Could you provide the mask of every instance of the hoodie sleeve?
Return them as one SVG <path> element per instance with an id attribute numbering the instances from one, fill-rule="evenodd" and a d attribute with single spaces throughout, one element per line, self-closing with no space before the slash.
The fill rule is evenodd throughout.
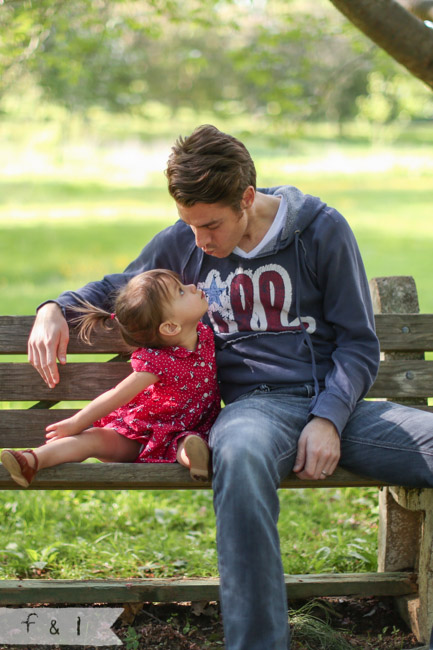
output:
<path id="1" fill-rule="evenodd" d="M 174 225 L 167 228 L 156 235 L 143 249 L 137 258 L 129 264 L 123 273 L 110 274 L 98 281 L 91 282 L 76 291 L 65 291 L 54 301 L 60 306 L 65 316 L 69 317 L 67 306 L 78 304 L 80 300 L 85 300 L 96 306 L 108 310 L 112 309 L 117 292 L 134 276 L 144 271 L 156 268 L 163 268 L 175 271 L 182 275 L 186 262 L 194 247 L 194 240 L 191 229 L 181 221 L 177 221 Z"/>
<path id="2" fill-rule="evenodd" d="M 356 240 L 346 220 L 335 210 L 326 207 L 319 218 L 320 224 L 314 236 L 317 253 L 317 279 L 323 295 L 323 312 L 325 320 L 333 326 L 335 334 L 335 347 L 332 357 L 333 364 L 325 379 L 325 386 L 314 403 L 310 415 L 326 418 L 333 422 L 340 435 L 346 424 L 358 401 L 365 396 L 376 378 L 380 357 L 379 343 L 375 333 L 373 312 L 369 289 L 364 267 Z"/>

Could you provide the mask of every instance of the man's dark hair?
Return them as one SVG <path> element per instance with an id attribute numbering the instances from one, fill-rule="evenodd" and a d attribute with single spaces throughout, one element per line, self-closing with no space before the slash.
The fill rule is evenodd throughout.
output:
<path id="1" fill-rule="evenodd" d="M 240 210 L 241 202 L 244 192 L 248 186 L 256 187 L 256 172 L 254 164 L 248 151 L 244 145 L 234 137 L 220 131 L 212 125 L 201 125 L 190 136 L 185 138 L 179 137 L 172 148 L 172 152 L 169 158 L 166 171 L 169 192 L 176 202 L 185 207 L 190 207 L 197 203 L 219 203 L 230 206 L 236 211 Z"/>

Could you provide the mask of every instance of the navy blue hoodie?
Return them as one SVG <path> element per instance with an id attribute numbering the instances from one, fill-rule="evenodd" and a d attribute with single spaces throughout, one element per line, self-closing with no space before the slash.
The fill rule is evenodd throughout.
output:
<path id="1" fill-rule="evenodd" d="M 197 247 L 190 227 L 180 220 L 155 236 L 123 273 L 110 275 L 75 292 L 64 292 L 56 301 L 63 309 L 83 298 L 94 304 L 111 310 L 116 292 L 133 275 L 152 268 L 167 268 L 177 271 L 185 284 L 195 283 L 206 292 L 210 308 L 203 320 L 214 328 L 219 382 L 225 404 L 261 385 L 280 386 L 309 383 L 315 387 L 315 398 L 311 401 L 310 414 L 326 418 L 333 422 L 340 434 L 358 401 L 366 395 L 376 376 L 379 363 L 379 346 L 374 330 L 374 320 L 366 275 L 355 238 L 347 222 L 338 212 L 315 197 L 308 196 L 290 185 L 258 190 L 263 193 L 283 196 L 287 205 L 284 228 L 253 258 L 245 258 L 233 253 L 222 260 L 208 255 Z"/>

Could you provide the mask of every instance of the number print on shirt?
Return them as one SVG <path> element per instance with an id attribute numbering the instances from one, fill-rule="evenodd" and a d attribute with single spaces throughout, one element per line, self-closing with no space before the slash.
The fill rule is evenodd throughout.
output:
<path id="1" fill-rule="evenodd" d="M 299 331 L 303 326 L 310 334 L 316 330 L 316 323 L 314 318 L 301 315 L 301 325 L 298 318 L 291 320 L 289 314 L 292 303 L 292 283 L 289 275 L 283 267 L 277 264 L 269 264 L 260 267 L 254 271 L 248 269 L 238 268 L 223 280 L 219 271 L 213 270 L 209 272 L 204 282 L 199 282 L 197 286 L 205 292 L 209 303 L 208 315 L 216 333 L 231 333 L 241 331 Z"/>

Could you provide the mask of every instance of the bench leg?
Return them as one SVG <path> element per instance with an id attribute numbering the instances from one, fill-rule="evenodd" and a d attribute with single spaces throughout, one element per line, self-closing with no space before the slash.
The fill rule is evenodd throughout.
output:
<path id="1" fill-rule="evenodd" d="M 433 622 L 433 561 L 432 554 L 433 532 L 433 489 L 384 488 L 380 493 L 379 502 L 380 511 L 379 520 L 379 544 L 378 571 L 387 571 L 414 570 L 418 575 L 418 595 L 399 597 L 396 603 L 402 617 L 407 623 L 419 641 L 424 643 L 428 642 Z"/>

